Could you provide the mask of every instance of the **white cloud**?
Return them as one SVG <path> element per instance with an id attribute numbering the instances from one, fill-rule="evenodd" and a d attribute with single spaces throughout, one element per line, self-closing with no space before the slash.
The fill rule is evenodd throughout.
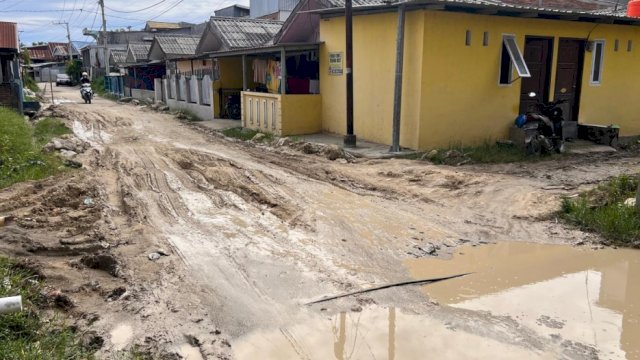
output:
<path id="1" fill-rule="evenodd" d="M 96 0 L 65 0 L 50 0 L 45 3 L 39 0 L 12 0 L 20 3 L 4 7 L 0 7 L 0 11 L 5 9 L 18 10 L 27 10 L 23 12 L 0 13 L 0 20 L 18 22 L 22 41 L 28 43 L 35 41 L 66 41 L 66 31 L 63 26 L 53 25 L 53 21 L 69 21 L 72 40 L 83 40 L 82 28 L 92 28 L 98 31 L 102 24 Z M 140 0 L 133 2 L 129 0 L 105 0 L 108 29 L 126 28 L 131 25 L 133 29 L 141 29 L 146 21 L 153 18 L 157 21 L 186 22 L 199 23 L 207 21 L 215 10 L 235 4 L 249 5 L 249 0 L 181 0 L 167 0 L 146 10 L 133 13 L 126 13 L 116 12 L 108 9 L 123 11 L 133 11 L 154 5 L 161 0 Z M 75 1 L 75 11 L 55 12 L 29 12 L 33 10 L 59 10 L 64 9 L 73 10 Z"/>

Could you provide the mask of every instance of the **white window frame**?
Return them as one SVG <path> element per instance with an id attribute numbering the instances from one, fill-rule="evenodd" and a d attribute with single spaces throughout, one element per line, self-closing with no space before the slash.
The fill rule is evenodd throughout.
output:
<path id="1" fill-rule="evenodd" d="M 508 83 L 503 83 L 501 82 L 502 68 L 502 63 L 503 53 L 506 47 L 506 45 L 502 41 L 500 47 L 500 52 L 498 74 L 498 85 L 502 87 L 510 87 L 512 84 L 514 79 L 513 78 L 513 62 L 509 60 L 508 79 Z"/>
<path id="2" fill-rule="evenodd" d="M 606 41 L 603 39 L 599 39 L 593 41 L 591 70 L 590 75 L 590 85 L 596 86 L 602 84 L 603 71 L 604 67 L 603 65 L 606 46 Z M 598 72 L 599 76 L 598 81 L 594 80 L 597 51 L 597 46 L 601 46 L 599 66 Z"/>
<path id="3" fill-rule="evenodd" d="M 512 63 L 512 68 L 515 68 L 520 78 L 527 78 L 532 76 L 525 61 L 522 51 L 519 49 L 515 34 L 503 34 L 503 43 L 507 49 Z M 518 65 L 518 62 L 521 62 L 525 69 L 521 69 Z M 511 39 L 512 43 L 507 42 Z"/>

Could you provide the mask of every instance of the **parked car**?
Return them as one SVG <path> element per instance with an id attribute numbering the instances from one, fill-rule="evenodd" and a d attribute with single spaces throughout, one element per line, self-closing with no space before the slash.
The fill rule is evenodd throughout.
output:
<path id="1" fill-rule="evenodd" d="M 74 85 L 70 76 L 66 74 L 57 74 L 56 81 L 56 86 L 63 85 L 70 85 L 68 86 Z"/>

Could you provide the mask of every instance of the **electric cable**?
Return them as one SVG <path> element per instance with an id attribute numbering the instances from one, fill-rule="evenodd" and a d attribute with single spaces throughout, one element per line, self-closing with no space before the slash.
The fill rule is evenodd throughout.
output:
<path id="1" fill-rule="evenodd" d="M 124 11 L 112 9 L 113 8 L 107 7 L 105 4 L 105 8 L 111 11 L 121 13 L 134 13 L 144 11 L 150 9 L 167 1 L 168 0 L 162 0 L 154 4 L 141 9 L 129 11 Z"/>

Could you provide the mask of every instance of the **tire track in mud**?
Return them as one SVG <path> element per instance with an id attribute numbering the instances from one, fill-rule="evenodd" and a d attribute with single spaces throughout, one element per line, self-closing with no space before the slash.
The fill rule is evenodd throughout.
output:
<path id="1" fill-rule="evenodd" d="M 229 141 L 218 136 L 192 130 L 193 125 L 178 124 L 164 115 L 150 114 L 150 119 L 139 119 L 139 111 L 132 111 L 130 106 L 123 106 L 120 115 L 109 112 L 82 120 L 83 124 L 100 123 L 98 131 L 108 133 L 111 137 L 97 137 L 104 147 L 102 160 L 106 172 L 116 173 L 118 187 L 110 189 L 121 192 L 124 212 L 133 214 L 131 221 L 145 224 L 151 230 L 143 236 L 165 240 L 188 267 L 188 274 L 198 286 L 192 292 L 205 291 L 210 297 L 202 302 L 218 325 L 236 336 L 261 326 L 277 326 L 294 319 L 301 299 L 407 276 L 400 261 L 408 256 L 406 246 L 425 240 L 436 241 L 481 233 L 483 237 L 504 239 L 516 232 L 523 237 L 546 235 L 539 226 L 529 229 L 526 222 L 512 219 L 507 202 L 518 194 L 518 190 L 502 191 L 507 181 L 493 183 L 497 176 L 430 167 L 423 165 L 413 167 L 432 174 L 405 173 L 388 181 L 376 173 L 389 167 L 399 170 L 409 162 L 388 162 L 381 164 L 353 164 L 351 169 L 311 156 L 296 154 Z"/>

